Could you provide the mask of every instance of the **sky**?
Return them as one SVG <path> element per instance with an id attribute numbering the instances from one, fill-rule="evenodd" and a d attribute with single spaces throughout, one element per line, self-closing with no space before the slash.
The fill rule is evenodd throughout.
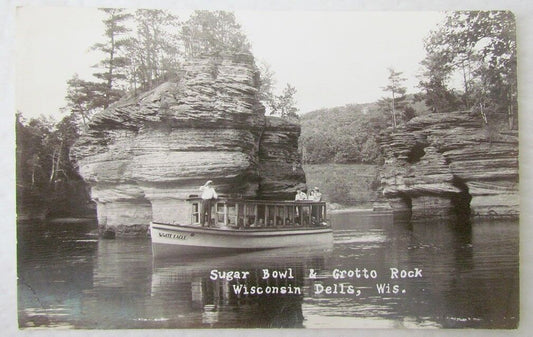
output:
<path id="1" fill-rule="evenodd" d="M 381 89 L 387 84 L 388 67 L 403 72 L 409 92 L 417 91 L 417 75 L 420 71 L 419 62 L 424 58 L 423 39 L 442 19 L 444 14 L 440 12 L 390 12 L 273 10 L 266 11 L 238 10 L 234 14 L 252 45 L 252 50 L 257 62 L 269 63 L 279 92 L 288 83 L 297 88 L 296 101 L 301 114 L 321 108 L 356 103 L 372 102 L 387 94 Z M 65 106 L 66 83 L 76 72 L 81 78 L 90 79 L 95 69 L 90 66 L 97 63 L 101 56 L 89 49 L 92 44 L 104 41 L 102 15 L 96 8 L 68 7 L 44 7 L 27 6 L 16 9 L 16 64 L 15 79 L 16 109 L 28 118 L 43 115 L 61 118 L 60 108 Z M 174 11 L 183 21 L 191 11 Z"/>

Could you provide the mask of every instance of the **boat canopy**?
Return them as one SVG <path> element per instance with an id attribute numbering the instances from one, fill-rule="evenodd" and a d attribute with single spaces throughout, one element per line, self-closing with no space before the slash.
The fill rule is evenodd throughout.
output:
<path id="1" fill-rule="evenodd" d="M 211 218 L 211 223 L 218 227 L 250 228 L 265 227 L 305 227 L 322 226 L 327 225 L 326 220 L 326 203 L 322 201 L 313 201 L 309 200 L 297 201 L 283 200 L 279 201 L 267 200 L 243 199 L 236 199 L 220 197 L 212 201 Z M 195 195 L 190 197 L 186 200 L 191 204 L 191 212 L 190 225 L 200 225 L 201 213 L 208 210 L 202 210 L 202 199 Z"/>

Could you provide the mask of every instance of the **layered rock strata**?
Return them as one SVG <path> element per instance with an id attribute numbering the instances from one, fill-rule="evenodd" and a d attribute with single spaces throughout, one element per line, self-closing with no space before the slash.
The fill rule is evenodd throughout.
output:
<path id="1" fill-rule="evenodd" d="M 174 223 L 188 223 L 190 219 L 190 206 L 186 201 L 190 195 L 199 194 L 198 188 L 207 180 L 213 180 L 218 193 L 239 197 L 260 198 L 287 198 L 293 196 L 297 188 L 305 186 L 305 176 L 301 167 L 297 146 L 300 129 L 299 125 L 277 118 L 264 116 L 264 108 L 257 99 L 259 80 L 252 55 L 247 54 L 200 58 L 185 63 L 179 80 L 163 84 L 139 97 L 121 100 L 93 118 L 86 133 L 79 140 L 71 152 L 71 157 L 78 165 L 80 174 L 92 188 L 92 198 L 96 201 L 99 225 L 116 231 L 118 235 L 143 234 L 151 220 Z"/>
<path id="2" fill-rule="evenodd" d="M 518 132 L 496 132 L 489 129 L 477 113 L 460 111 L 451 113 L 431 114 L 415 118 L 393 132 L 384 132 L 381 136 L 381 146 L 386 159 L 381 175 L 381 180 L 384 196 L 388 198 L 395 209 L 412 211 L 412 218 L 460 216 L 516 216 L 519 211 L 518 178 Z"/>

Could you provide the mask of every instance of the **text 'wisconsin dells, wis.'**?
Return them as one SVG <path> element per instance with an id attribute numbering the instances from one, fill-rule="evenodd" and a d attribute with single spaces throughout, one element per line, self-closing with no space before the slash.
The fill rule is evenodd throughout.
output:
<path id="1" fill-rule="evenodd" d="M 363 295 L 363 290 L 368 291 L 369 287 L 366 283 L 359 285 L 346 282 L 343 280 L 358 280 L 363 282 L 366 280 L 377 280 L 379 276 L 376 269 L 360 268 L 346 270 L 336 269 L 332 271 L 331 275 L 334 280 L 342 280 L 343 282 L 336 282 L 332 284 L 316 283 L 313 285 L 314 295 L 350 295 L 359 296 Z M 395 268 L 389 268 L 388 280 L 397 280 L 421 278 L 423 277 L 421 268 L 416 268 L 408 270 Z M 380 282 L 374 284 L 372 288 L 379 294 L 405 294 L 407 291 L 398 284 L 389 282 Z M 317 279 L 317 273 L 314 269 L 310 269 L 309 274 L 309 279 Z"/>

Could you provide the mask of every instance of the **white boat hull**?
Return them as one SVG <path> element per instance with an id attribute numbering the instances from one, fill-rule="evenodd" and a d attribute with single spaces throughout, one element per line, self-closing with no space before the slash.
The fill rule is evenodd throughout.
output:
<path id="1" fill-rule="evenodd" d="M 331 227 L 301 228 L 276 228 L 242 229 L 204 228 L 196 226 L 176 225 L 157 223 L 151 223 L 150 226 L 153 256 L 169 256 L 211 254 L 238 251 L 257 250 L 316 245 L 328 244 L 334 242 Z"/>

